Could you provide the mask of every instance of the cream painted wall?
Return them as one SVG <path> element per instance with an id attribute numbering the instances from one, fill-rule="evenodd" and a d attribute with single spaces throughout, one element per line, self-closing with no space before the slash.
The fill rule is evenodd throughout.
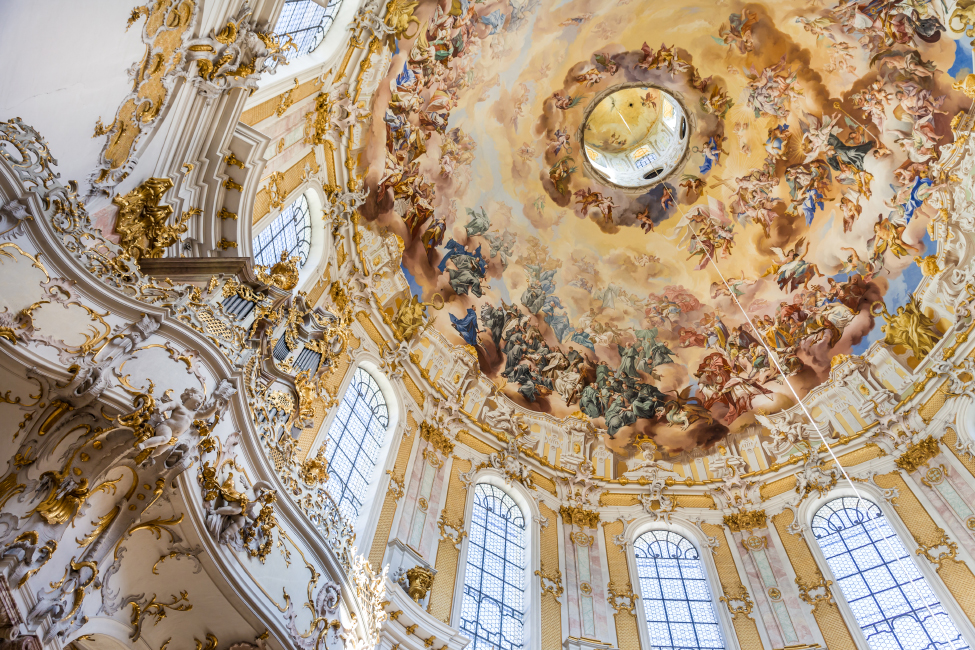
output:
<path id="1" fill-rule="evenodd" d="M 141 59 L 145 51 L 139 35 L 144 19 L 126 31 L 126 23 L 136 3 L 131 0 L 103 0 L 80 2 L 76 0 L 1 0 L 0 5 L 0 60 L 4 65 L 0 77 L 0 122 L 19 117 L 45 135 L 63 180 L 78 180 L 82 194 L 88 189 L 84 181 L 96 163 L 105 138 L 91 138 L 99 116 L 106 125 L 111 122 L 124 96 L 132 89 L 126 70 Z"/>

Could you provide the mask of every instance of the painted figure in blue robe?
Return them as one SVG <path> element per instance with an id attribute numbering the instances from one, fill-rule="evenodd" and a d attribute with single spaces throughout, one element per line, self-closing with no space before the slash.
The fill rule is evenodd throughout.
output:
<path id="1" fill-rule="evenodd" d="M 476 346 L 478 341 L 478 335 L 479 331 L 477 319 L 477 312 L 472 308 L 468 308 L 464 319 L 459 319 L 452 314 L 449 314 L 452 325 L 468 345 Z"/>
<path id="2" fill-rule="evenodd" d="M 905 221 L 909 223 L 916 210 L 923 205 L 924 199 L 918 196 L 919 190 L 925 185 L 929 187 L 934 184 L 931 178 L 916 177 L 908 201 L 903 205 Z"/>
<path id="3" fill-rule="evenodd" d="M 425 249 L 428 251 L 432 250 L 442 244 L 446 228 L 446 223 L 444 219 L 435 218 L 431 224 L 426 230 L 421 237 L 421 241 Z"/>
<path id="4" fill-rule="evenodd" d="M 544 317 L 546 323 L 551 327 L 560 343 L 563 343 L 566 335 L 574 331 L 566 314 L 562 313 L 556 314 L 549 314 Z"/>
<path id="5" fill-rule="evenodd" d="M 570 341 L 577 343 L 595 352 L 594 344 L 589 334 L 582 331 L 577 331 L 572 334 Z"/>
<path id="6" fill-rule="evenodd" d="M 810 188 L 806 190 L 806 198 L 801 205 L 801 209 L 805 217 L 806 224 L 811 225 L 815 215 L 816 209 L 824 210 L 823 196 L 816 188 Z"/>
<path id="7" fill-rule="evenodd" d="M 467 250 L 465 246 L 452 239 L 451 238 L 445 246 L 447 250 L 444 257 L 440 262 L 438 266 L 438 270 L 442 275 L 446 270 L 447 262 L 458 256 L 468 256 L 476 258 L 479 264 L 481 277 L 486 272 L 486 264 L 481 255 L 481 245 L 473 253 Z M 457 262 L 455 259 L 455 266 Z"/>
<path id="8" fill-rule="evenodd" d="M 503 27 L 506 16 L 498 9 L 496 9 L 485 16 L 481 16 L 481 22 L 491 27 L 491 32 L 487 35 L 492 35 L 498 32 L 499 29 Z"/>
<path id="9" fill-rule="evenodd" d="M 790 134 L 788 124 L 783 124 L 769 129 L 769 135 L 766 141 L 765 146 L 766 152 L 774 159 L 783 158 Z"/>
<path id="10" fill-rule="evenodd" d="M 710 171 L 713 165 L 720 163 L 721 148 L 715 136 L 711 136 L 708 142 L 701 151 L 705 158 L 704 163 L 700 168 L 699 173 L 702 175 Z"/>
<path id="11" fill-rule="evenodd" d="M 416 83 L 417 80 L 415 74 L 404 61 L 403 71 L 397 75 L 395 82 L 397 86 L 402 87 L 410 86 Z"/>

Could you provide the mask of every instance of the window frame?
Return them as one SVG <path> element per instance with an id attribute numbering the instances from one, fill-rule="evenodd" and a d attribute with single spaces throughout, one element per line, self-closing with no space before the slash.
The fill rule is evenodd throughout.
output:
<path id="1" fill-rule="evenodd" d="M 975 628 L 937 573 L 936 566 L 914 554 L 917 545 L 911 533 L 897 512 L 878 489 L 869 484 L 858 485 L 855 491 L 844 479 L 839 486 L 829 491 L 826 495 L 808 499 L 801 505 L 796 521 L 802 522 L 803 536 L 808 535 L 807 544 L 824 579 L 833 583 L 829 589 L 857 646 L 863 650 L 871 650 L 852 609 L 835 577 L 818 542 L 812 534 L 812 519 L 824 504 L 842 497 L 856 497 L 858 492 L 863 499 L 868 500 L 880 508 L 888 523 L 907 550 L 908 558 L 918 569 L 950 618 L 971 648 L 975 648 Z M 953 535 L 953 529 L 945 523 L 940 513 L 909 477 L 905 477 L 906 484 L 938 526 Z M 964 545 L 959 544 L 957 558 L 972 565 Z"/>
<path id="2" fill-rule="evenodd" d="M 310 232 L 310 246 L 306 263 L 299 270 L 299 281 L 295 291 L 301 290 L 309 292 L 324 274 L 327 266 L 331 265 L 335 255 L 334 239 L 329 228 L 325 228 L 324 207 L 327 203 L 327 199 L 320 185 L 312 181 L 306 181 L 288 195 L 282 207 L 288 207 L 303 195 L 308 203 Z M 279 208 L 271 211 L 258 222 L 251 226 L 251 235 L 248 246 L 252 263 L 254 259 L 253 242 L 256 237 L 252 233 L 262 233 L 281 213 L 283 209 Z"/>
<path id="3" fill-rule="evenodd" d="M 290 51 L 286 53 L 287 59 L 290 63 L 304 56 L 312 54 L 322 46 L 329 32 L 335 24 L 343 5 L 344 0 L 329 0 L 324 7 L 314 0 L 285 0 L 282 4 L 282 8 L 275 22 L 274 32 L 280 35 L 287 34 L 291 35 L 300 32 L 322 29 L 321 37 L 315 45 L 309 49 L 305 47 L 299 47 L 296 52 Z M 283 29 L 279 23 L 289 4 L 296 5 L 300 3 L 309 4 L 319 6 L 323 11 L 322 22 L 317 25 L 309 25 L 304 27 L 300 24 L 289 31 Z M 328 24 L 323 29 L 322 24 L 327 20 Z M 297 47 L 297 38 L 295 42 Z"/>
<path id="4" fill-rule="evenodd" d="M 292 217 L 291 222 L 295 228 L 295 239 L 296 251 L 288 251 L 288 256 L 299 255 L 304 255 L 304 260 L 300 262 L 299 271 L 311 262 L 311 256 L 313 223 L 311 206 L 305 193 L 301 193 L 283 207 L 266 226 L 258 231 L 257 235 L 252 238 L 252 256 L 255 265 L 261 264 L 269 268 L 280 260 L 281 250 L 271 249 L 263 263 L 258 261 L 258 256 L 265 254 L 276 238 L 288 228 L 290 224 L 285 226 L 279 233 L 272 236 L 271 240 L 258 251 L 254 249 L 259 242 L 259 238 L 273 226 L 281 218 L 287 224 L 286 215 L 290 213 Z M 304 224 L 299 226 L 295 213 L 303 213 Z M 302 252 L 303 242 L 307 242 L 307 251 Z M 304 201 L 304 206 L 293 207 Z"/>
<path id="5" fill-rule="evenodd" d="M 467 530 L 471 522 L 474 504 L 474 487 L 481 483 L 490 484 L 506 492 L 522 510 L 526 521 L 526 551 L 524 633 L 522 644 L 524 650 L 530 650 L 541 647 L 541 594 L 540 579 L 534 572 L 540 569 L 540 537 L 539 528 L 540 514 L 537 504 L 524 486 L 516 482 L 509 483 L 501 473 L 492 468 L 483 468 L 476 473 L 467 491 L 463 529 Z M 450 623 L 453 628 L 460 630 L 461 612 L 469 549 L 469 535 L 464 535 L 458 557 L 458 569 L 455 581 Z M 553 518 L 549 518 L 547 526 L 557 526 L 558 522 Z M 563 623 L 563 636 L 566 631 Z M 452 471 L 452 465 L 446 471 Z M 560 550 L 560 565 L 562 559 Z"/>
<path id="6" fill-rule="evenodd" d="M 653 648 L 644 612 L 642 586 L 637 569 L 634 542 L 646 532 L 657 530 L 672 532 L 685 538 L 696 548 L 705 572 L 725 648 L 729 650 L 741 650 L 730 612 L 725 604 L 717 599 L 724 594 L 713 555 L 703 532 L 672 517 L 669 522 L 654 521 L 650 515 L 644 515 L 631 523 L 624 532 L 626 546 L 627 568 L 632 591 L 639 597 L 635 601 L 634 613 L 637 620 L 637 630 L 642 648 Z M 740 575 L 745 575 L 735 549 L 731 547 L 732 555 Z M 724 544 L 728 543 L 726 539 L 718 539 L 719 543 Z M 760 636 L 764 633 L 763 627 L 759 625 Z M 762 636 L 763 643 L 768 643 L 767 637 Z M 614 635 L 616 627 L 610 626 Z"/>
<path id="7" fill-rule="evenodd" d="M 362 497 L 363 506 L 355 520 L 351 522 L 356 535 L 356 546 L 361 549 L 370 549 L 384 501 L 383 495 L 388 487 L 389 477 L 386 472 L 392 469 L 397 455 L 392 451 L 399 448 L 402 440 L 404 418 L 402 413 L 403 401 L 390 381 L 380 369 L 373 359 L 360 357 L 349 366 L 337 392 L 340 401 L 350 386 L 357 370 L 361 369 L 368 373 L 379 387 L 381 393 L 386 402 L 388 421 L 384 438 L 377 455 L 372 477 Z M 319 428 L 307 455 L 308 459 L 317 454 L 323 444 L 327 444 L 329 430 L 338 413 L 338 404 L 331 409 Z"/>

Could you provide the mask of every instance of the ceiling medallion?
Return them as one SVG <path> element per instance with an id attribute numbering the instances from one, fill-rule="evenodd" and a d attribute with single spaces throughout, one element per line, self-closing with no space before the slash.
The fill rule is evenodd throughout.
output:
<path id="1" fill-rule="evenodd" d="M 598 94 L 585 109 L 578 140 L 583 143 L 583 162 L 588 175 L 605 185 L 626 191 L 646 191 L 682 169 L 688 158 L 691 125 L 687 111 L 678 95 L 659 86 L 640 82 L 615 85 Z"/>

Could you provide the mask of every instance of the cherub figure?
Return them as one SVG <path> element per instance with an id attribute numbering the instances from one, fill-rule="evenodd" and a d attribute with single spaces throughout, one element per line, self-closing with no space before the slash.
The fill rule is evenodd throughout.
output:
<path id="1" fill-rule="evenodd" d="M 757 22 L 757 16 L 746 9 L 740 14 L 729 14 L 729 26 L 722 25 L 718 32 L 720 38 L 714 38 L 719 42 L 737 48 L 740 54 L 746 54 L 754 49 L 751 30 L 752 26 Z"/>
<path id="2" fill-rule="evenodd" d="M 555 150 L 554 151 L 557 155 L 563 148 L 567 152 L 565 153 L 570 154 L 572 150 L 570 143 L 570 136 L 567 129 L 558 129 L 554 134 L 554 138 L 549 147 Z"/>
<path id="3" fill-rule="evenodd" d="M 591 68 L 575 78 L 577 82 L 584 83 L 588 89 L 602 81 L 604 75 L 595 68 Z"/>
<path id="4" fill-rule="evenodd" d="M 148 459 L 154 459 L 169 451 L 179 443 L 181 437 L 188 431 L 195 420 L 207 418 L 217 412 L 236 391 L 228 382 L 221 382 L 214 394 L 212 402 L 204 407 L 205 396 L 199 388 L 191 387 L 184 390 L 180 397 L 180 402 L 173 402 L 160 408 L 151 416 L 149 423 L 153 428 L 154 435 L 139 443 L 137 447 L 143 462 Z M 163 418 L 168 412 L 169 418 Z"/>
<path id="5" fill-rule="evenodd" d="M 556 107 L 561 110 L 568 110 L 574 107 L 585 98 L 586 95 L 568 96 L 559 91 L 556 91 L 553 96 Z"/>

